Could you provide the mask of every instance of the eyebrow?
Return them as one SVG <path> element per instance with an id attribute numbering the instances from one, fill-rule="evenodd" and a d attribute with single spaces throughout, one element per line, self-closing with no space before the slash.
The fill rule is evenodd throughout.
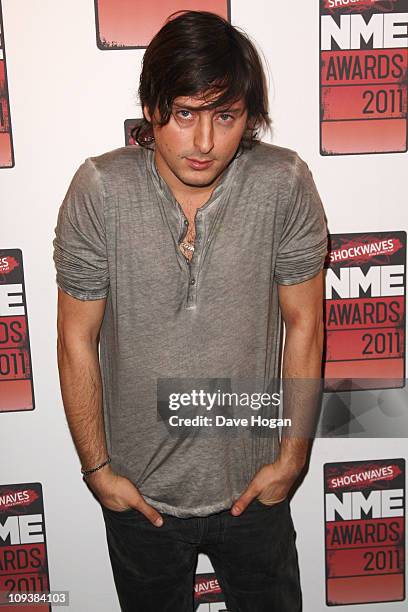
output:
<path id="1" fill-rule="evenodd" d="M 237 114 L 243 112 L 244 112 L 245 108 L 230 107 L 232 108 L 222 108 L 224 109 L 217 110 L 217 108 L 211 109 L 202 108 L 198 107 L 193 107 L 188 105 L 184 105 L 177 103 L 173 102 L 173 106 L 179 109 L 187 110 L 192 111 L 213 110 L 218 113 L 230 113 Z"/>

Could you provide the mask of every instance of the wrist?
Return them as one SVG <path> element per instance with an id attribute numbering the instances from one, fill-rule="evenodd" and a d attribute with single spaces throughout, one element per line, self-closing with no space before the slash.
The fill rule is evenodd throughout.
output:
<path id="1" fill-rule="evenodd" d="M 282 438 L 277 461 L 284 467 L 289 470 L 300 472 L 306 464 L 308 455 L 310 448 L 310 439 L 302 438 L 297 439 L 293 438 Z"/>
<path id="2" fill-rule="evenodd" d="M 282 470 L 287 476 L 296 478 L 300 473 L 304 467 L 306 462 L 306 458 L 300 457 L 293 458 L 293 456 L 282 454 L 280 454 L 277 458 L 275 462 L 276 467 Z"/>
<path id="3" fill-rule="evenodd" d="M 84 480 L 88 479 L 89 477 L 103 469 L 104 469 L 109 466 L 110 462 L 111 464 L 111 459 L 109 455 L 108 455 L 106 460 L 103 461 L 92 467 L 84 469 L 82 466 L 81 471 Z"/>
<path id="4" fill-rule="evenodd" d="M 114 474 L 109 464 L 102 468 L 86 477 L 82 477 L 85 484 L 94 491 L 104 489 L 108 482 L 110 482 Z"/>

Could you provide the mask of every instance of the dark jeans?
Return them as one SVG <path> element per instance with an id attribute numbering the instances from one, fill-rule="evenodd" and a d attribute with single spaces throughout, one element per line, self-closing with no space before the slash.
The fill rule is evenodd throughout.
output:
<path id="1" fill-rule="evenodd" d="M 198 553 L 205 553 L 209 558 L 223 592 L 228 612 L 301 612 L 301 597 L 297 554 L 295 544 L 295 534 L 288 500 L 268 507 L 255 499 L 240 516 L 235 517 L 227 510 L 204 517 L 180 518 L 162 513 L 164 523 L 162 527 L 156 528 L 137 510 L 114 511 L 102 507 L 106 528 L 108 547 L 116 588 L 123 612 L 190 612 L 194 611 L 193 586 Z"/>

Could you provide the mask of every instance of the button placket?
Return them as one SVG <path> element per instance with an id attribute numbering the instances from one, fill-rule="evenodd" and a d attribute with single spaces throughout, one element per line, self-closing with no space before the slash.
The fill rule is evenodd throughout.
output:
<path id="1" fill-rule="evenodd" d="M 179 234 L 178 243 L 177 253 L 178 255 L 186 265 L 188 273 L 189 275 L 189 270 L 191 262 L 181 251 L 179 246 L 182 241 L 186 235 L 189 224 L 188 218 L 185 218 L 180 206 L 179 205 L 180 210 L 181 222 L 180 229 L 182 234 Z"/>
<path id="2" fill-rule="evenodd" d="M 195 222 L 196 232 L 194 253 L 189 266 L 190 271 L 187 295 L 187 308 L 195 308 L 197 303 L 198 279 L 198 275 L 202 249 L 203 222 L 201 213 L 197 212 Z"/>

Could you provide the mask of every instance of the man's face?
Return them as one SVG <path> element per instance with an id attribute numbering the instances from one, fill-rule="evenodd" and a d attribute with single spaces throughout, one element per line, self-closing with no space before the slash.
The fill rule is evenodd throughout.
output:
<path id="1" fill-rule="evenodd" d="M 207 98 L 197 97 L 178 97 L 174 101 L 170 118 L 167 124 L 163 126 L 157 125 L 157 109 L 153 121 L 153 131 L 155 140 L 156 162 L 160 171 L 164 171 L 164 177 L 191 187 L 207 187 L 213 185 L 235 155 L 247 124 L 247 112 L 244 101 L 240 100 L 223 107 L 217 107 L 213 109 L 199 110 L 200 106 L 211 101 Z M 151 118 L 145 106 L 144 112 L 147 119 L 151 122 Z"/>

